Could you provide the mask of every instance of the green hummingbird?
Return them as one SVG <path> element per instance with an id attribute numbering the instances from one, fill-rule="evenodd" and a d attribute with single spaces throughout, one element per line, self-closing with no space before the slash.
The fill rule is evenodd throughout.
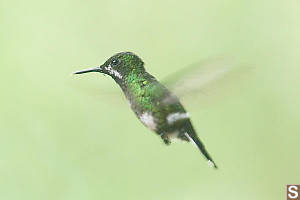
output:
<path id="1" fill-rule="evenodd" d="M 91 72 L 97 72 L 110 75 L 121 88 L 125 95 L 129 103 L 131 108 L 139 120 L 147 127 L 159 135 L 165 144 L 169 145 L 174 138 L 193 143 L 200 151 L 208 161 L 209 165 L 217 168 L 215 163 L 205 148 L 204 144 L 200 140 L 195 131 L 191 122 L 189 114 L 184 108 L 176 95 L 175 95 L 155 78 L 145 70 L 143 61 L 138 56 L 131 52 L 122 52 L 112 56 L 102 65 L 98 67 L 75 72 L 73 74 L 81 74 Z"/>

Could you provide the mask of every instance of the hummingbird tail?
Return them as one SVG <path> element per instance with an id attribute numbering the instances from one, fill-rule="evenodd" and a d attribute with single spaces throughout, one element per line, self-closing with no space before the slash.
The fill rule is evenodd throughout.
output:
<path id="1" fill-rule="evenodd" d="M 215 168 L 215 169 L 219 168 L 217 166 L 205 148 L 205 147 L 196 134 L 193 128 L 191 123 L 189 121 L 188 125 L 189 124 L 187 128 L 187 133 L 186 131 L 185 135 L 189 140 L 191 142 L 195 144 L 200 151 L 208 161 L 208 162 L 210 166 Z"/>

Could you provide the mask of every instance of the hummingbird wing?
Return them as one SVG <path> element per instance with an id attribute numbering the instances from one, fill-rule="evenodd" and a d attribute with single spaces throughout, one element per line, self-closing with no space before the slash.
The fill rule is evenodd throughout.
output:
<path id="1" fill-rule="evenodd" d="M 232 60 L 227 59 L 223 58 L 213 59 L 208 59 L 201 62 L 195 63 L 188 66 L 166 77 L 162 82 L 163 84 L 173 92 L 180 98 L 193 98 L 193 99 L 199 95 L 203 98 L 204 96 L 208 98 L 214 94 L 220 93 L 225 93 L 226 90 L 225 87 L 228 89 L 235 89 L 232 87 L 240 87 L 242 82 L 249 77 L 252 68 L 246 65 L 238 64 Z"/>
<path id="2" fill-rule="evenodd" d="M 187 66 L 182 69 L 171 74 L 164 78 L 161 82 L 164 85 L 173 92 L 176 96 L 185 101 L 193 100 L 197 97 L 197 100 L 211 102 L 212 100 L 219 99 L 214 96 L 225 94 L 229 89 L 235 89 L 242 86 L 243 80 L 250 77 L 253 68 L 246 65 L 239 64 L 231 59 L 219 58 L 213 58 L 211 59 L 207 59 Z M 120 99 L 124 98 L 124 96 L 119 90 L 116 84 L 114 88 L 108 87 L 101 88 L 97 85 L 89 83 L 82 84 L 76 83 L 77 85 L 73 87 L 77 90 L 92 96 L 97 96 L 101 97 L 101 101 L 107 101 L 116 105 L 120 105 Z M 232 94 L 232 90 L 230 90 L 230 94 Z"/>
<path id="3" fill-rule="evenodd" d="M 82 77 L 78 76 L 79 77 L 76 76 L 75 78 L 80 80 L 74 81 L 73 80 L 74 78 L 69 80 L 67 83 L 68 83 L 71 88 L 75 91 L 79 93 L 81 93 L 92 98 L 92 99 L 96 99 L 97 101 L 101 100 L 101 102 L 108 103 L 110 103 L 116 106 L 120 106 L 121 107 L 126 103 L 124 93 L 123 95 L 121 91 L 117 84 L 110 84 L 111 81 L 109 77 L 103 77 L 107 82 L 107 84 L 102 87 L 97 84 L 98 82 L 98 78 L 99 74 L 95 74 L 90 76 L 93 77 L 91 78 L 95 77 L 97 81 L 91 82 L 84 81 L 80 82 L 81 79 L 84 80 Z"/>

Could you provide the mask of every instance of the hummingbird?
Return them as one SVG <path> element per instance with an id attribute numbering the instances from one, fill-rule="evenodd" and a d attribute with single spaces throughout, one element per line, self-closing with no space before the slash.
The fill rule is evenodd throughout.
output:
<path id="1" fill-rule="evenodd" d="M 96 72 L 108 75 L 120 86 L 131 108 L 139 120 L 148 128 L 160 136 L 164 143 L 167 145 L 171 144 L 171 139 L 177 139 L 193 143 L 200 151 L 207 160 L 210 166 L 217 168 L 217 166 L 207 151 L 204 145 L 201 141 L 192 125 L 189 113 L 188 113 L 180 102 L 178 97 L 162 84 L 153 76 L 146 71 L 142 59 L 132 52 L 122 52 L 116 54 L 111 57 L 103 64 L 97 67 L 74 72 L 73 74 L 80 74 L 92 72 Z"/>

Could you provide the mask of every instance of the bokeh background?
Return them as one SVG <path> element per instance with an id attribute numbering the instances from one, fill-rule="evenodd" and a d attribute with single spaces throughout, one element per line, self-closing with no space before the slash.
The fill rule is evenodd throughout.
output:
<path id="1" fill-rule="evenodd" d="M 300 77 L 300 22 L 299 1 L 281 1 L 261 0 L 247 1 L 221 0 L 205 1 L 139 1 L 135 0 L 117 1 L 72 1 L 68 0 L 36 1 L 1 0 L 0 5 L 1 39 L 0 56 L 1 75 L 0 156 L 0 200 L 79 199 L 164 199 L 189 199 L 235 199 L 278 200 L 285 199 L 286 184 L 300 184 L 299 126 L 300 112 Z M 142 57 L 149 72 L 160 79 L 192 63 L 222 55 L 232 57 L 239 63 L 253 67 L 251 78 L 239 85 L 239 89 L 228 89 L 221 95 L 206 96 L 207 100 L 196 101 L 191 98 L 183 102 L 192 117 L 194 125 L 220 169 L 216 170 L 211 169 L 196 149 L 191 144 L 179 143 L 166 147 L 159 138 L 141 124 L 130 110 L 118 86 L 108 77 L 92 74 L 73 76 L 71 72 L 101 64 L 110 56 L 121 51 L 132 51 Z"/>

